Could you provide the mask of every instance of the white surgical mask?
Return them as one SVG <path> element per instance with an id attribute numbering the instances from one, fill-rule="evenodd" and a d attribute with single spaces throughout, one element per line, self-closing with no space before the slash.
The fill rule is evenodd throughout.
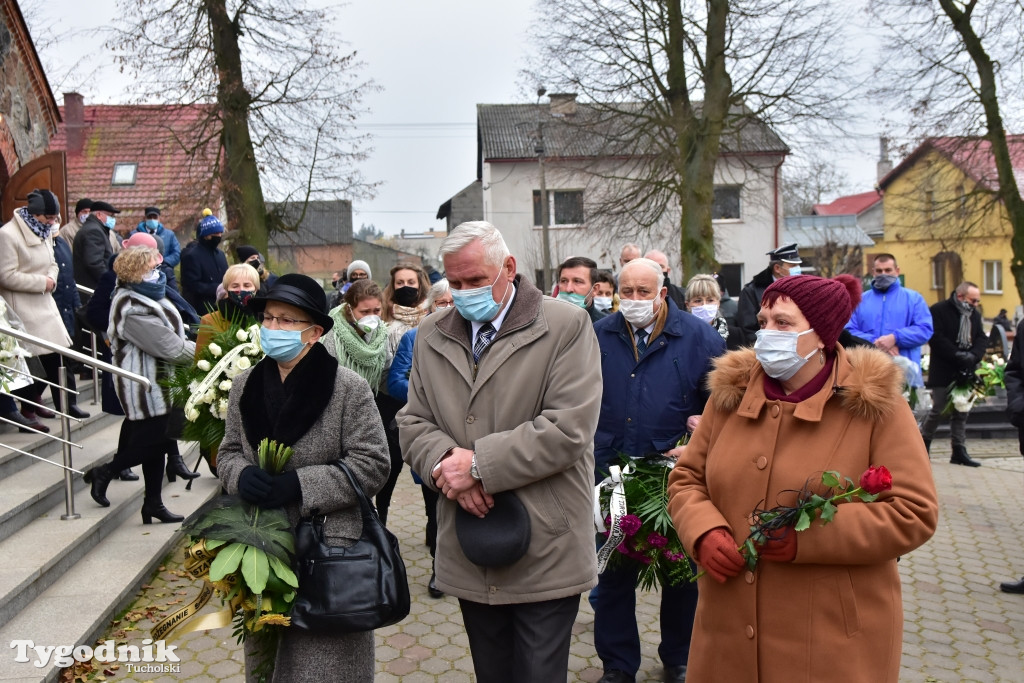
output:
<path id="1" fill-rule="evenodd" d="M 628 322 L 634 327 L 644 327 L 650 323 L 656 314 L 656 310 L 654 306 L 657 299 L 649 300 L 641 300 L 621 299 L 620 304 L 619 311 Z"/>
<path id="2" fill-rule="evenodd" d="M 610 310 L 612 306 L 613 298 L 609 296 L 594 296 L 593 303 L 594 308 L 600 311 L 606 311 Z"/>
<path id="3" fill-rule="evenodd" d="M 695 306 L 690 309 L 691 314 L 703 321 L 710 323 L 717 316 L 719 308 L 719 304 L 704 304 L 706 305 Z"/>
<path id="4" fill-rule="evenodd" d="M 807 356 L 800 356 L 797 351 L 798 338 L 813 331 L 810 329 L 799 333 L 787 331 L 761 329 L 756 332 L 756 340 L 754 346 L 756 357 L 767 375 L 782 381 L 792 378 L 814 354 L 818 353 L 818 348 L 813 349 Z"/>
<path id="5" fill-rule="evenodd" d="M 381 318 L 376 315 L 369 315 L 362 318 L 357 321 L 357 327 L 366 334 L 369 334 L 376 330 L 381 323 Z"/>

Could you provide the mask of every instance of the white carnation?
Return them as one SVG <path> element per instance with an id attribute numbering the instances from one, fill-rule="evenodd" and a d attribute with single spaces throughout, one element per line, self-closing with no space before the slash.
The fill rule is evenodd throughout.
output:
<path id="1" fill-rule="evenodd" d="M 239 371 L 247 369 L 252 365 L 251 361 L 243 356 L 238 358 L 235 362 L 235 366 Z"/>
<path id="2" fill-rule="evenodd" d="M 226 419 L 228 411 L 228 407 L 229 401 L 226 399 L 221 399 L 218 404 L 219 412 L 219 417 L 222 419 Z"/>
<path id="3" fill-rule="evenodd" d="M 219 387 L 220 390 L 226 392 L 230 391 L 232 383 L 229 379 L 227 379 L 220 382 Z"/>
<path id="4" fill-rule="evenodd" d="M 204 402 L 212 404 L 216 401 L 217 395 L 215 389 L 211 388 L 204 396 Z"/>
<path id="5" fill-rule="evenodd" d="M 189 383 L 188 388 L 190 394 L 194 394 L 197 390 L 199 387 L 199 382 L 197 381 L 193 381 Z"/>
<path id="6" fill-rule="evenodd" d="M 200 414 L 198 410 L 193 407 L 189 409 L 186 415 L 187 419 L 191 422 L 195 422 L 199 418 Z"/>
<path id="7" fill-rule="evenodd" d="M 207 346 L 210 352 L 215 358 L 221 356 L 223 352 L 221 348 L 217 343 L 211 343 Z"/>
<path id="8" fill-rule="evenodd" d="M 211 364 L 205 360 L 200 360 L 197 364 L 197 368 L 204 372 L 209 372 L 211 368 Z"/>
<path id="9" fill-rule="evenodd" d="M 245 331 L 240 329 L 236 333 L 236 337 L 240 342 L 244 342 L 248 341 L 248 335 Z"/>
<path id="10" fill-rule="evenodd" d="M 238 375 L 240 371 L 235 364 L 231 364 L 225 369 L 224 373 L 226 377 L 230 379 L 234 379 Z"/>

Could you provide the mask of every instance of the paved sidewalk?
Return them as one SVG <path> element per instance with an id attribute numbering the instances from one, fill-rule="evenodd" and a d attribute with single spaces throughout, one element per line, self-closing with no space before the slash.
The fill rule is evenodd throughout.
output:
<path id="1" fill-rule="evenodd" d="M 1024 575 L 1024 495 L 1024 463 L 1015 440 L 979 440 L 968 444 L 970 453 L 985 463 L 978 469 L 949 465 L 949 444 L 934 444 L 932 463 L 940 497 L 941 517 L 936 535 L 927 545 L 901 560 L 906 617 L 901 680 L 912 683 L 1024 682 L 1024 596 L 1002 594 L 997 583 Z M 393 503 L 391 524 L 402 545 L 413 596 L 412 612 L 405 622 L 377 631 L 377 681 L 382 683 L 435 681 L 453 683 L 472 680 L 472 665 L 456 599 L 431 599 L 425 590 L 431 562 L 423 541 L 422 498 L 407 472 L 403 472 Z M 120 668 L 107 681 L 243 681 L 240 649 L 227 629 L 189 634 L 175 641 L 182 660 L 180 674 L 133 677 Z M 199 588 L 182 575 L 180 549 L 142 592 L 124 620 L 113 626 L 107 637 L 139 645 L 159 616 L 190 601 Z M 567 680 L 594 682 L 601 676 L 601 664 L 593 650 L 593 612 L 583 598 L 573 637 Z M 657 595 L 641 593 L 638 608 L 645 660 L 637 680 L 660 680 L 661 668 L 657 658 Z M 837 652 L 837 666 L 856 666 L 856 662 L 842 662 L 842 653 Z"/>

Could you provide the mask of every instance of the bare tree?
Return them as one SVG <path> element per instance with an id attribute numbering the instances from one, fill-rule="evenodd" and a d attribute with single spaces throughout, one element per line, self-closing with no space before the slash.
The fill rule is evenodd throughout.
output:
<path id="1" fill-rule="evenodd" d="M 293 225 L 286 225 L 283 212 L 267 212 L 265 197 L 286 205 L 318 199 L 351 198 L 371 193 L 373 186 L 365 182 L 354 165 L 365 158 L 367 139 L 354 134 L 352 128 L 363 94 L 376 86 L 356 76 L 360 65 L 354 52 L 344 53 L 340 39 L 329 30 L 331 16 L 326 10 L 309 8 L 300 0 L 118 0 L 124 25 L 107 44 L 116 51 L 122 69 L 134 75 L 139 101 L 156 99 L 185 106 L 208 105 L 209 116 L 196 126 L 192 138 L 179 141 L 189 149 L 203 149 L 213 141 L 220 149 L 209 169 L 210 178 L 219 183 L 227 208 L 229 228 L 239 230 L 241 240 L 265 251 L 270 229 L 295 229 L 306 213 L 300 210 Z"/>
<path id="2" fill-rule="evenodd" d="M 714 172 L 722 151 L 739 151 L 744 136 L 764 136 L 755 121 L 809 136 L 840 121 L 841 105 L 850 90 L 846 69 L 851 60 L 842 52 L 844 20 L 828 0 L 542 0 L 536 32 L 540 43 L 534 66 L 528 70 L 535 83 L 544 82 L 552 91 L 577 92 L 599 113 L 587 126 L 604 137 L 604 159 L 621 159 L 620 163 L 598 165 L 589 171 L 600 177 L 608 193 L 588 201 L 588 218 L 617 226 L 623 235 L 652 230 L 661 221 L 677 223 L 684 273 L 710 272 L 715 265 L 712 213 Z"/>
<path id="3" fill-rule="evenodd" d="M 835 164 L 819 156 L 815 156 L 808 161 L 794 166 L 792 161 L 788 162 L 783 185 L 783 204 L 786 216 L 810 215 L 814 206 L 836 198 L 849 191 L 850 183 L 846 174 L 836 168 Z"/>
<path id="4" fill-rule="evenodd" d="M 872 12 L 889 31 L 885 66 L 879 69 L 885 80 L 879 93 L 911 104 L 905 126 L 910 139 L 932 136 L 956 136 L 938 141 L 948 146 L 945 153 L 975 165 L 963 191 L 941 200 L 923 189 L 918 194 L 931 224 L 940 225 L 946 232 L 940 244 L 943 254 L 957 250 L 986 211 L 1000 212 L 1012 227 L 1012 272 L 1018 293 L 1024 298 L 1024 205 L 1014 173 L 1006 126 L 1020 127 L 1024 90 L 1021 53 L 1024 48 L 1024 5 L 1020 2 L 991 2 L 940 0 L 936 3 L 919 0 L 873 0 Z M 938 219 L 955 217 L 961 212 L 959 227 L 955 221 Z"/>

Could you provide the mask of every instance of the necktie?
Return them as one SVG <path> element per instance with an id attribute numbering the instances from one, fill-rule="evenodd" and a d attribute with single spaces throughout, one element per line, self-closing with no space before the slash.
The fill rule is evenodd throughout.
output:
<path id="1" fill-rule="evenodd" d="M 478 331 L 476 340 L 473 347 L 474 362 L 478 363 L 481 355 L 490 343 L 494 336 L 496 331 L 491 323 L 487 322 Z"/>
<path id="2" fill-rule="evenodd" d="M 646 337 L 647 339 L 648 333 L 643 329 L 638 329 L 636 332 L 636 344 L 638 356 L 642 356 L 647 348 Z"/>

